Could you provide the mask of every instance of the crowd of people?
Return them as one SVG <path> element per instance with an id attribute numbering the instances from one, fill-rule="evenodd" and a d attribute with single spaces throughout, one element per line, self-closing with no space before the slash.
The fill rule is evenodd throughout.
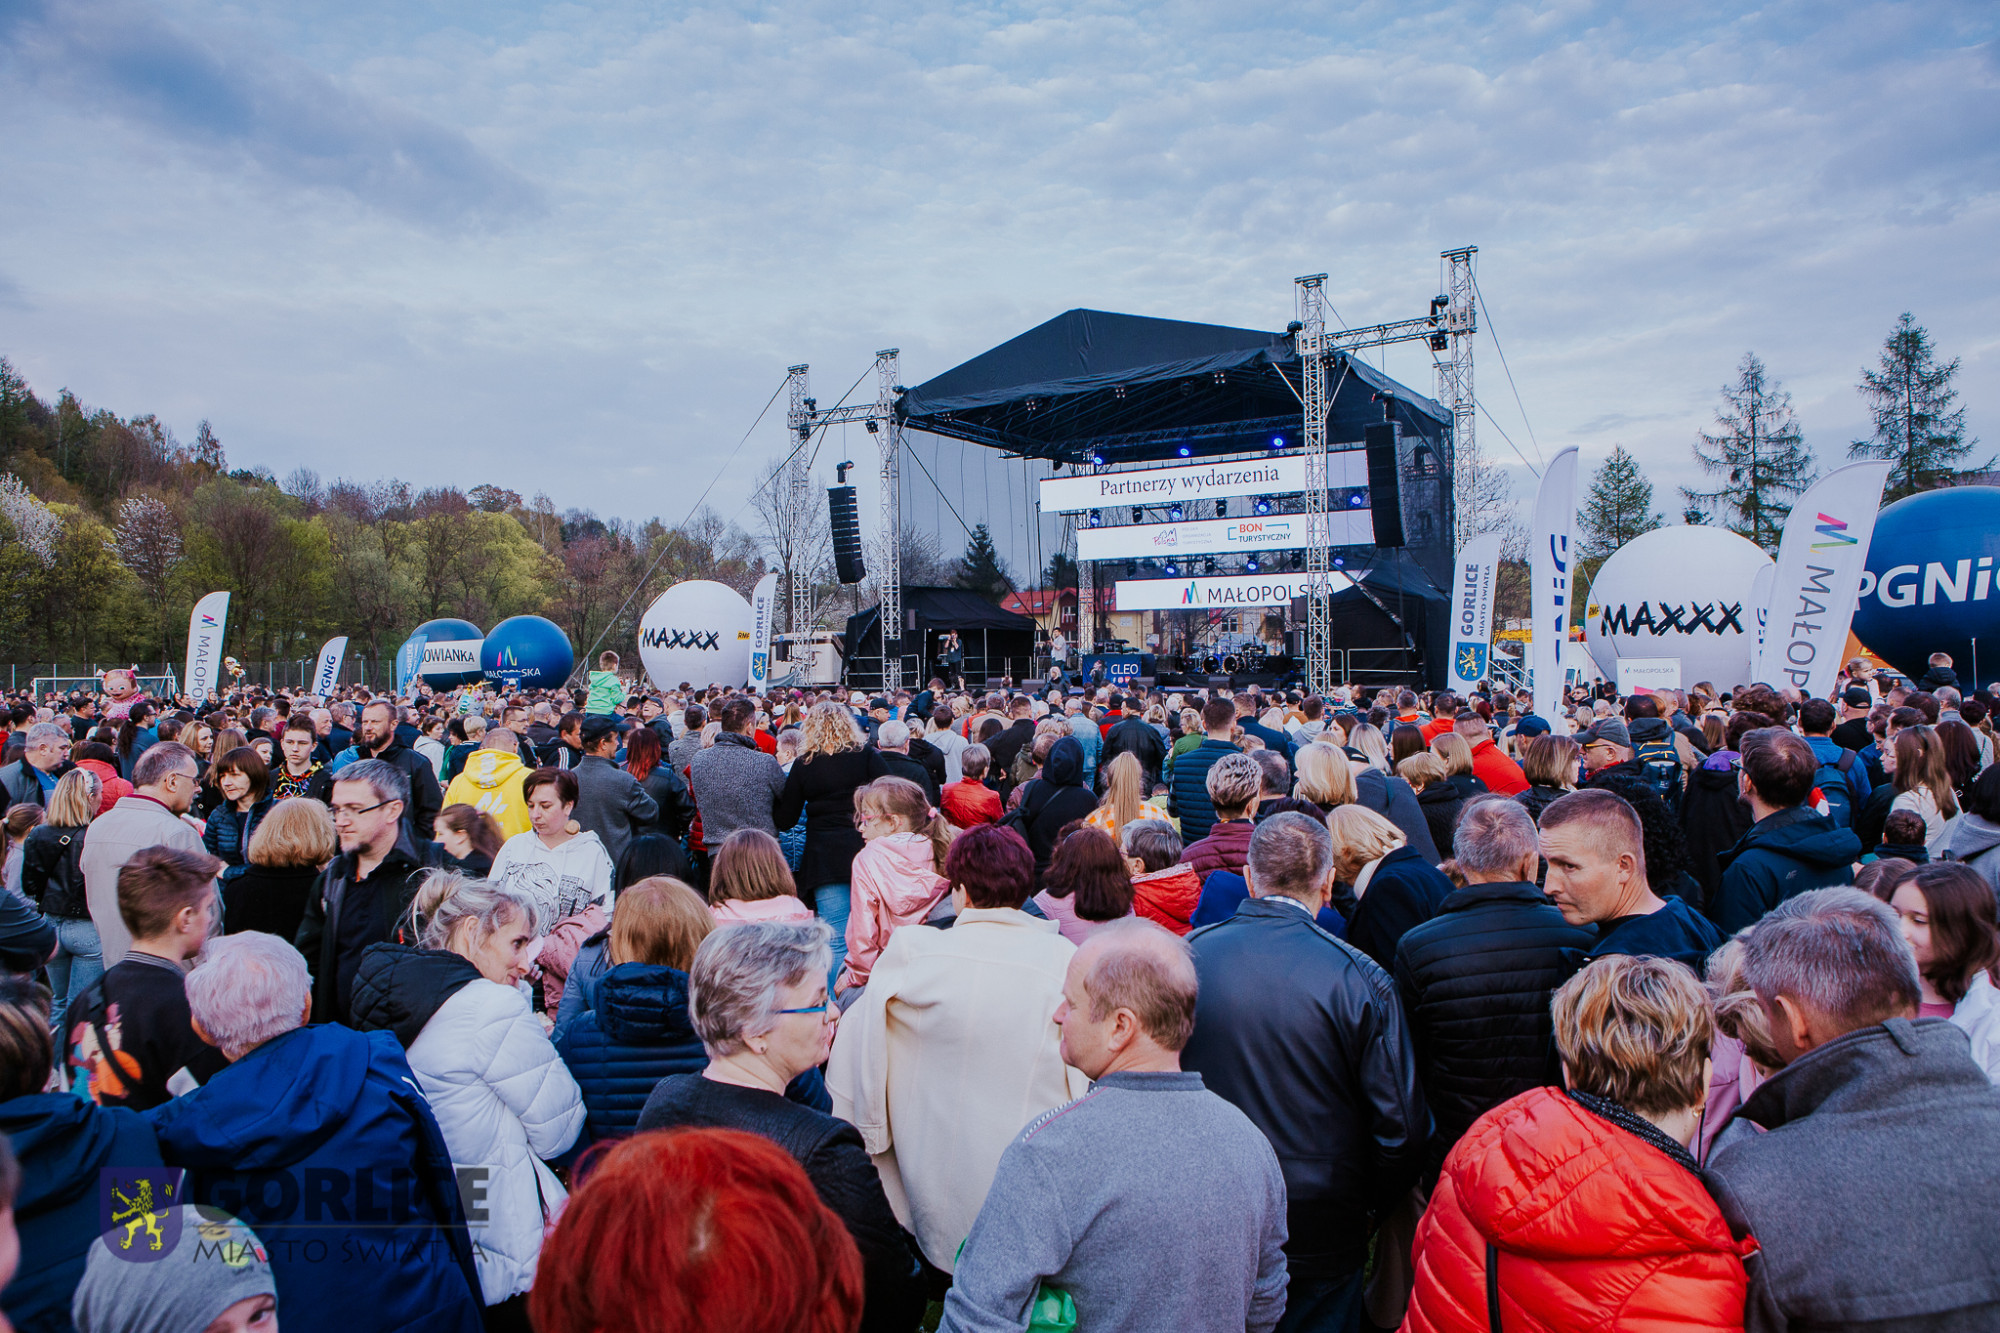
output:
<path id="1" fill-rule="evenodd" d="M 2000 783 L 1992 718 L 2000 693 L 1964 690 L 1943 658 L 1918 682 L 1852 662 L 1829 700 L 1759 684 L 1636 693 L 1579 687 L 1547 718 L 1507 690 L 1044 688 L 861 693 L 633 684 L 607 655 L 585 691 L 240 692 L 204 701 L 78 696 L 6 701 L 0 832 L 0 1308 L 16 1330 L 320 1330 L 1002 1330 L 1494 1333 L 1501 1329 L 1989 1330 L 2000 1327 Z"/>

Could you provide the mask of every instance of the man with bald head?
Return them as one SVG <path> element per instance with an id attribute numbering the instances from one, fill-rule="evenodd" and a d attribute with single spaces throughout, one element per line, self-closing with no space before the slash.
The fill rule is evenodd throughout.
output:
<path id="1" fill-rule="evenodd" d="M 1610 790 L 1587 789 L 1563 795 L 1545 808 L 1540 821 L 1539 852 L 1548 864 L 1546 894 L 1571 925 L 1595 925 L 1599 936 L 1589 958 L 1620 954 L 1674 958 L 1702 975 L 1706 959 L 1723 941 L 1717 927 L 1678 897 L 1663 900 L 1652 891 L 1647 879 L 1642 824 L 1630 804 Z"/>
<path id="2" fill-rule="evenodd" d="M 1196 1028 L 1183 1059 L 1214 1091 L 1240 1108 L 1271 1142 L 1286 1178 L 1289 1288 L 1283 1333 L 1357 1328 L 1372 1215 L 1385 1216 L 1417 1179 L 1430 1122 L 1408 1026 L 1388 975 L 1369 957 L 1314 924 L 1335 876 L 1332 839 L 1325 824 L 1297 812 L 1280 812 L 1258 825 L 1249 842 L 1245 871 L 1250 896 L 1229 920 L 1197 930 L 1188 938 L 1200 984 Z"/>
<path id="3" fill-rule="evenodd" d="M 1092 1332 L 1145 1333 L 1160 1329 L 1261 1333 L 1278 1325 L 1286 1293 L 1284 1178 L 1269 1142 L 1241 1112 L 1205 1088 L 1200 1074 L 1181 1071 L 1180 1053 L 1194 1027 L 1199 982 L 1185 942 L 1150 921 L 1129 918 L 1100 927 L 1071 958 L 1058 1011 L 1062 1059 L 1094 1080 L 1089 1094 L 1036 1120 L 1007 1148 L 957 1266 L 939 1330 L 982 1333 L 1025 1329 L 1037 1288 L 1043 1281 L 1072 1296 Z"/>

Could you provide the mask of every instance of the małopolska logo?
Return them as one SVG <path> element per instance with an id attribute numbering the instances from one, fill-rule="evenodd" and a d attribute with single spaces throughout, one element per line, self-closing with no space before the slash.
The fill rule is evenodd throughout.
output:
<path id="1" fill-rule="evenodd" d="M 181 1215 L 176 1209 L 183 1175 L 178 1169 L 106 1168 L 100 1171 L 100 1232 L 114 1256 L 133 1262 L 154 1262 L 172 1252 L 180 1239 Z"/>

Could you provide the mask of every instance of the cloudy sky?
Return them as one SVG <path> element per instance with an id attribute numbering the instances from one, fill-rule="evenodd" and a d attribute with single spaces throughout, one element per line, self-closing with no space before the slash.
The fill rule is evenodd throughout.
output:
<path id="1" fill-rule="evenodd" d="M 160 415 L 185 438 L 207 416 L 236 464 L 470 486 L 487 480 L 607 514 L 676 520 L 720 472 L 710 503 L 741 518 L 756 465 L 784 449 L 780 406 L 725 463 L 792 361 L 809 361 L 824 404 L 894 344 L 911 385 L 1074 305 L 1275 329 L 1291 317 L 1293 275 L 1326 269 L 1335 310 L 1356 325 L 1423 313 L 1444 247 L 1478 244 L 1480 282 L 1520 403 L 1487 336 L 1478 345 L 1481 399 L 1530 462 L 1577 443 L 1588 469 L 1621 441 L 1649 468 L 1671 517 L 1693 439 L 1744 351 L 1754 348 L 1795 396 L 1809 443 L 1833 461 L 1866 423 L 1852 386 L 1899 312 L 1910 309 L 1956 357 L 1973 431 L 2000 447 L 2000 213 L 2000 8 L 1989 4 L 1352 4 L 832 4 L 726 7 L 341 0 L 0 0 L 0 348 L 45 395 L 67 385 L 89 404 Z M 1024 541 L 998 478 L 956 482 L 962 514 Z M 1386 369 L 1429 393 L 1429 354 L 1404 348 Z M 1483 418 L 1483 441 L 1531 491 L 1529 471 Z M 920 520 L 938 507 L 916 475 Z M 867 460 L 859 432 L 838 447 Z"/>

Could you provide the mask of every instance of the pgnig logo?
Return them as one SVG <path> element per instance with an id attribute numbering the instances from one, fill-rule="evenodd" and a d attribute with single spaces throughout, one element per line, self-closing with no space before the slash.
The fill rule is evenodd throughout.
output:
<path id="1" fill-rule="evenodd" d="M 1949 602 L 1987 601 L 1992 593 L 1994 557 L 1990 555 L 1976 558 L 1963 558 L 1951 563 L 1941 562 L 1898 564 L 1878 574 L 1865 570 L 1860 580 L 1859 597 L 1864 600 L 1872 595 L 1886 607 L 1897 608 L 1935 604 L 1940 597 Z"/>

